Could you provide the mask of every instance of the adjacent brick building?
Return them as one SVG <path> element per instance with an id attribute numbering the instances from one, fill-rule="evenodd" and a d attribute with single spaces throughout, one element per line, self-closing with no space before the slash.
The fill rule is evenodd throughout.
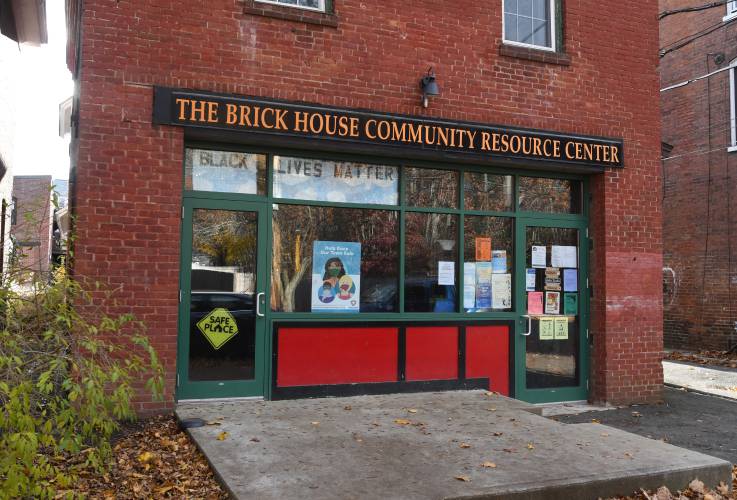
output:
<path id="1" fill-rule="evenodd" d="M 662 92 L 663 140 L 669 148 L 663 161 L 664 175 L 663 201 L 664 205 L 664 330 L 666 347 L 695 350 L 702 349 L 729 349 L 737 345 L 736 285 L 733 210 L 735 182 L 734 168 L 737 164 L 737 140 L 735 136 L 735 68 L 737 64 L 737 2 L 728 3 L 703 10 L 670 14 L 660 21 L 660 41 L 661 51 L 660 72 Z M 660 2 L 661 11 L 666 12 L 695 6 L 694 2 L 669 0 Z M 681 86 L 675 85 L 696 80 Z"/>
<path id="2" fill-rule="evenodd" d="M 597 2 L 536 1 L 533 6 L 496 2 L 363 2 L 351 0 L 285 2 L 248 0 L 189 1 L 67 0 L 69 39 L 68 61 L 76 82 L 71 190 L 76 236 L 73 274 L 121 288 L 122 304 L 146 323 L 167 369 L 167 395 L 163 404 L 140 399 L 141 412 L 170 408 L 176 399 L 245 396 L 285 397 L 486 386 L 531 401 L 587 399 L 616 403 L 654 401 L 662 394 L 661 181 L 657 62 L 657 2 L 620 1 L 614 14 Z M 344 261 L 336 266 L 319 258 L 340 251 Z M 420 80 L 424 76 L 429 105 L 424 108 Z"/>
<path id="3" fill-rule="evenodd" d="M 46 279 L 51 268 L 52 217 L 53 213 L 51 200 L 52 194 L 52 181 L 51 176 L 37 175 L 39 176 L 13 176 L 13 208 L 11 216 L 10 232 L 15 260 L 14 265 L 23 272 L 31 272 L 37 275 L 42 279 Z"/>

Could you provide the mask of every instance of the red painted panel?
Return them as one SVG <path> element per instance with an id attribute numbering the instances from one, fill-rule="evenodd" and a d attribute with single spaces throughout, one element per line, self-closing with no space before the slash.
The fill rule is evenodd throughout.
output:
<path id="1" fill-rule="evenodd" d="M 277 387 L 358 383 L 387 382 L 397 381 L 398 335 L 398 328 L 351 328 L 326 327 L 322 328 L 280 328 L 278 332 Z"/>
<path id="2" fill-rule="evenodd" d="M 458 379 L 458 327 L 411 327 L 406 329 L 406 364 L 405 379 L 410 381 Z"/>
<path id="3" fill-rule="evenodd" d="M 510 357 L 509 346 L 509 326 L 468 326 L 466 330 L 466 378 L 490 377 L 490 390 L 509 396 L 509 361 Z"/>

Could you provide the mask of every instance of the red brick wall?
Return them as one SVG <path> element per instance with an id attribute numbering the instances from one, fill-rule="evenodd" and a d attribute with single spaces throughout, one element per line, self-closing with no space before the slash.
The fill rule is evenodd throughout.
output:
<path id="1" fill-rule="evenodd" d="M 571 62 L 565 66 L 500 55 L 501 2 L 414 0 L 398 2 L 335 1 L 337 27 L 304 23 L 246 13 L 240 0 L 134 2 L 130 0 L 85 0 L 82 20 L 78 159 L 76 174 L 76 273 L 104 279 L 110 286 L 123 286 L 126 307 L 157 328 L 153 340 L 169 368 L 169 399 L 174 383 L 183 138 L 182 129 L 151 126 L 152 84 L 303 101 L 338 106 L 625 138 L 625 170 L 591 177 L 594 195 L 593 237 L 595 242 L 593 398 L 621 402 L 659 398 L 662 379 L 659 367 L 662 337 L 661 298 L 660 165 L 658 160 L 660 131 L 657 91 L 657 3 L 652 0 L 626 0 L 617 3 L 616 15 L 592 1 L 565 1 L 565 47 Z M 434 66 L 442 92 L 426 110 L 420 107 L 418 79 L 430 66 Z"/>
<path id="2" fill-rule="evenodd" d="M 674 147 L 664 162 L 664 316 L 665 343 L 667 347 L 690 349 L 726 349 L 737 343 L 734 321 L 737 277 L 734 272 L 735 252 L 733 248 L 734 231 L 732 198 L 737 184 L 733 170 L 737 165 L 737 153 L 728 153 L 729 135 L 729 77 L 727 71 L 712 77 L 662 94 L 663 140 Z M 737 55 L 737 22 L 726 25 L 682 48 L 666 55 L 660 60 L 661 86 L 666 87 L 726 67 Z M 660 46 L 665 47 L 678 40 L 720 23 L 726 12 L 725 6 L 704 11 L 670 16 L 661 21 Z M 661 10 L 696 5 L 686 0 L 661 1 Z M 718 65 L 714 55 L 720 53 L 724 55 L 724 61 Z"/>

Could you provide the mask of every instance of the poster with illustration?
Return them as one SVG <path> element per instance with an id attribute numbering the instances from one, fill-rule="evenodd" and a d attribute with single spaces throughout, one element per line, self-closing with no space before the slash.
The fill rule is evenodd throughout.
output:
<path id="1" fill-rule="evenodd" d="M 316 312 L 360 312 L 360 284 L 361 244 L 353 242 L 314 241 L 313 248 L 311 311 Z"/>

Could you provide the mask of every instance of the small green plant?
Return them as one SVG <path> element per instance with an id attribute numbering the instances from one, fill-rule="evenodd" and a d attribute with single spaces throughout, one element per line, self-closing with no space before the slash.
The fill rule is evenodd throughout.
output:
<path id="1" fill-rule="evenodd" d="M 108 466 L 112 452 L 110 441 L 121 420 L 135 418 L 132 401 L 137 383 L 142 380 L 155 397 L 161 397 L 163 382 L 162 367 L 144 332 L 144 325 L 127 313 L 114 317 L 101 312 L 98 305 L 112 302 L 111 294 L 95 290 L 88 292 L 61 267 L 56 270 L 51 279 L 34 276 L 20 288 L 9 279 L 0 288 L 0 422 L 0 498 L 52 498 L 72 486 L 79 472 L 85 469 L 103 473 Z"/>

